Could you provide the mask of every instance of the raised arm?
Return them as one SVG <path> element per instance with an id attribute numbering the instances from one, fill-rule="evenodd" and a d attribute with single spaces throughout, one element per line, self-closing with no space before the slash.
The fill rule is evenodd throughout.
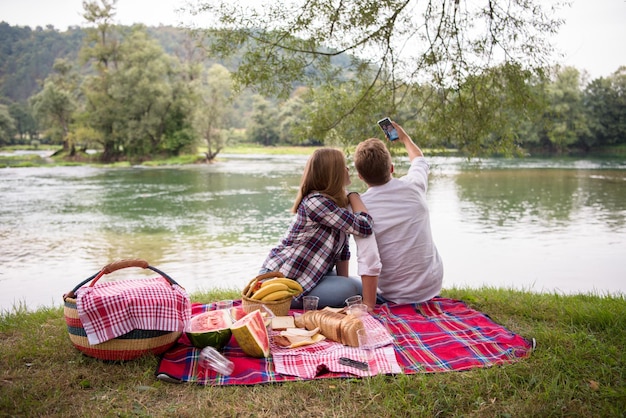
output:
<path id="1" fill-rule="evenodd" d="M 411 161 L 418 157 L 424 156 L 421 150 L 413 141 L 400 125 L 392 121 L 393 126 L 397 131 L 399 136 L 398 141 L 402 142 L 406 149 L 408 153 L 409 159 Z"/>

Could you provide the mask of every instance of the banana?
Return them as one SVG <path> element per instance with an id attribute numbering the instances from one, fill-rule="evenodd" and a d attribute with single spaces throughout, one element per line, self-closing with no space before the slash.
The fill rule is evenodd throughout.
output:
<path id="1" fill-rule="evenodd" d="M 286 278 L 275 278 L 264 281 L 261 287 L 263 287 L 270 284 L 278 283 L 282 283 L 286 285 L 291 289 L 298 292 L 298 293 L 302 293 L 303 289 L 301 285 L 296 281 L 292 279 Z"/>
<path id="2" fill-rule="evenodd" d="M 274 301 L 278 300 L 283 299 L 289 296 L 292 296 L 292 293 L 288 290 L 278 290 L 264 296 L 261 300 L 262 301 Z"/>
<path id="3" fill-rule="evenodd" d="M 266 286 L 263 286 L 256 291 L 252 294 L 251 298 L 255 300 L 260 300 L 267 295 L 277 291 L 283 290 L 288 291 L 289 287 L 282 283 L 274 283 Z"/>

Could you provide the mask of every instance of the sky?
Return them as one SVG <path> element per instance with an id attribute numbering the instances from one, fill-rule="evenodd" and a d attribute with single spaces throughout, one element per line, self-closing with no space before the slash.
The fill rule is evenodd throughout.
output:
<path id="1" fill-rule="evenodd" d="M 562 16 L 565 22 L 559 33 L 553 40 L 556 47 L 564 56 L 554 60 L 564 65 L 573 66 L 581 70 L 586 70 L 592 78 L 609 76 L 622 65 L 626 65 L 626 47 L 623 42 L 626 38 L 626 0 L 573 0 L 571 7 L 564 10 Z M 4 21 L 13 26 L 45 27 L 50 24 L 63 32 L 69 26 L 81 26 L 84 22 L 82 15 L 82 0 L 0 0 L 0 21 Z M 189 22 L 189 17 L 177 10 L 186 5 L 186 0 L 118 0 L 117 4 L 116 23 L 127 25 L 142 23 L 149 26 L 172 25 Z"/>

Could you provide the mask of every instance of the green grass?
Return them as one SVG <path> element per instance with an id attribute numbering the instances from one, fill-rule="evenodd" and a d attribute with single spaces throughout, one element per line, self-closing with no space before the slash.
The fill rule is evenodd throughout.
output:
<path id="1" fill-rule="evenodd" d="M 509 365 L 463 372 L 386 376 L 377 376 L 370 379 L 333 379 L 242 387 L 203 387 L 193 384 L 169 384 L 154 379 L 158 359 L 151 356 L 119 364 L 107 363 L 81 355 L 69 341 L 61 307 L 28 312 L 20 305 L 0 316 L 0 416 L 159 416 L 186 417 L 211 416 L 264 417 L 288 416 L 379 417 L 452 416 L 475 417 L 623 417 L 626 410 L 626 302 L 623 296 L 539 294 L 493 288 L 471 289 L 446 289 L 441 295 L 464 301 L 514 332 L 537 341 L 537 349 L 530 357 Z M 238 290 L 199 293 L 192 295 L 192 301 L 203 302 L 238 297 Z"/>
<path id="2" fill-rule="evenodd" d="M 601 157 L 622 158 L 626 158 L 626 144 L 620 144 L 618 145 L 608 146 L 598 149 L 591 151 L 591 155 L 595 157 Z"/>
<path id="3" fill-rule="evenodd" d="M 48 163 L 45 159 L 40 157 L 37 155 L 18 155 L 14 156 L 0 156 L 0 168 L 15 167 L 33 167 L 45 165 Z"/>
<path id="4" fill-rule="evenodd" d="M 129 167 L 133 165 L 139 165 L 152 167 L 161 166 L 167 166 L 186 165 L 203 163 L 204 159 L 201 153 L 206 149 L 200 148 L 197 154 L 186 154 L 175 157 L 163 158 L 158 158 L 141 162 L 123 161 L 107 164 L 103 164 L 97 161 L 96 157 L 92 156 L 84 156 L 75 160 L 69 160 L 63 157 L 56 157 L 49 159 L 45 159 L 35 155 L 0 156 L 0 168 L 15 167 L 60 166 L 93 165 L 112 167 Z M 281 146 L 269 147 L 257 145 L 238 145 L 225 148 L 217 157 L 217 162 L 225 154 L 245 155 L 250 154 L 277 155 L 310 155 L 316 147 Z M 14 150 L 13 148 L 2 148 L 2 150 L 9 151 Z"/>
<path id="5" fill-rule="evenodd" d="M 310 155 L 318 147 L 302 146 L 270 146 L 270 147 L 252 144 L 242 144 L 235 146 L 228 146 L 221 151 L 221 154 L 234 154 L 243 155 L 252 154 L 275 155 Z M 219 159 L 220 155 L 218 154 L 217 158 Z"/>

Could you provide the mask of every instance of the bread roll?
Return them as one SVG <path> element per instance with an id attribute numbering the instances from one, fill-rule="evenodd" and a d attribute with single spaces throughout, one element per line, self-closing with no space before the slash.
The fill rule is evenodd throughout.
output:
<path id="1" fill-rule="evenodd" d="M 311 330 L 316 328 L 320 328 L 320 333 L 329 339 L 349 346 L 358 347 L 358 343 L 357 330 L 365 327 L 362 322 L 357 316 L 342 314 L 332 310 L 323 309 L 316 311 L 311 311 L 307 312 L 302 315 L 302 322 L 307 330 Z"/>
<path id="2" fill-rule="evenodd" d="M 364 325 L 360 318 L 352 315 L 347 315 L 345 319 L 342 322 L 341 327 L 342 343 L 349 346 L 355 347 L 359 346 L 357 331 L 364 328 Z"/>

